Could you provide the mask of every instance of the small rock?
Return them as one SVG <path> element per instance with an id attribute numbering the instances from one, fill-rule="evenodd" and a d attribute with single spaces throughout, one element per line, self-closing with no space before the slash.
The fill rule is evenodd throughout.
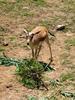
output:
<path id="1" fill-rule="evenodd" d="M 6 41 L 4 41 L 3 44 L 3 46 L 8 46 L 8 42 Z"/>
<path id="2" fill-rule="evenodd" d="M 5 87 L 7 88 L 11 88 L 12 86 L 12 84 L 9 84 Z"/>
<path id="3" fill-rule="evenodd" d="M 61 30 L 65 29 L 65 25 L 61 24 L 62 25 L 57 25 L 56 30 L 62 31 Z"/>
<path id="4" fill-rule="evenodd" d="M 25 7 L 24 5 L 23 10 L 27 9 L 28 11 L 29 7 Z"/>

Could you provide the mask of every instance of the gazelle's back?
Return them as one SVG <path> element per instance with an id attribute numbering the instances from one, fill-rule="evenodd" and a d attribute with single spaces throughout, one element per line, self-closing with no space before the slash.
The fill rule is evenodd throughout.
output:
<path id="1" fill-rule="evenodd" d="M 39 43 L 40 42 L 44 41 L 44 40 L 47 36 L 48 35 L 48 31 L 45 27 L 41 26 L 39 26 L 35 28 L 30 32 L 34 34 L 33 38 L 32 39 L 32 43 L 35 45 Z"/>

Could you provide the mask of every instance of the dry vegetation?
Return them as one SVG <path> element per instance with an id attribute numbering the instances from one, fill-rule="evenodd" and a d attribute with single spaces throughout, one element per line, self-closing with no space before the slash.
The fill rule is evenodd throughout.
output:
<path id="1" fill-rule="evenodd" d="M 49 72 L 45 72 L 43 76 L 44 76 L 44 79 L 43 79 L 46 83 L 49 90 L 47 91 L 45 90 L 29 89 L 21 84 L 20 81 L 19 83 L 15 74 L 15 66 L 11 66 L 9 67 L 0 65 L 0 100 L 75 100 L 75 0 L 0 0 L 0 56 L 2 56 L 4 51 L 4 53 L 7 57 L 14 58 L 18 59 L 16 58 L 22 59 L 31 57 L 31 51 L 26 45 L 26 40 L 23 38 L 21 38 L 22 32 L 23 34 L 23 29 L 25 28 L 29 31 L 31 31 L 35 26 L 39 25 L 43 25 L 47 27 L 48 27 L 49 30 L 54 30 L 57 25 L 62 24 L 66 25 L 66 28 L 62 31 L 57 31 L 54 33 L 56 37 L 56 38 L 53 43 L 53 41 L 51 41 L 52 47 L 53 56 L 53 60 L 54 60 L 51 66 L 54 67 L 55 71 Z M 44 44 L 42 48 L 43 48 L 40 54 L 39 60 L 43 60 L 44 62 L 48 62 L 48 57 L 49 53 L 47 50 L 46 44 Z"/>

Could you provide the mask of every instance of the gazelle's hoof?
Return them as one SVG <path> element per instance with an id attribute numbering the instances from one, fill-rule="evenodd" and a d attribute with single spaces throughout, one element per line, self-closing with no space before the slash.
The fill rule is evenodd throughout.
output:
<path id="1" fill-rule="evenodd" d="M 53 62 L 53 57 L 48 59 L 51 61 L 49 62 Z"/>

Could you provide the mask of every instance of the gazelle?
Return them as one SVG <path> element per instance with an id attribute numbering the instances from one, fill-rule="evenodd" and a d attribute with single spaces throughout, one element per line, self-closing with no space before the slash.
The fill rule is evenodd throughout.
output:
<path id="1" fill-rule="evenodd" d="M 30 32 L 28 33 L 25 29 L 24 32 L 27 33 L 26 36 L 27 42 L 27 46 L 28 44 L 31 48 L 32 52 L 32 57 L 33 59 L 37 59 L 39 55 L 40 49 L 41 51 L 42 43 L 45 41 L 48 45 L 50 53 L 50 64 L 52 61 L 52 56 L 51 45 L 49 41 L 48 34 L 49 33 L 52 35 L 47 29 L 46 27 L 42 26 L 38 26 L 35 28 Z"/>

